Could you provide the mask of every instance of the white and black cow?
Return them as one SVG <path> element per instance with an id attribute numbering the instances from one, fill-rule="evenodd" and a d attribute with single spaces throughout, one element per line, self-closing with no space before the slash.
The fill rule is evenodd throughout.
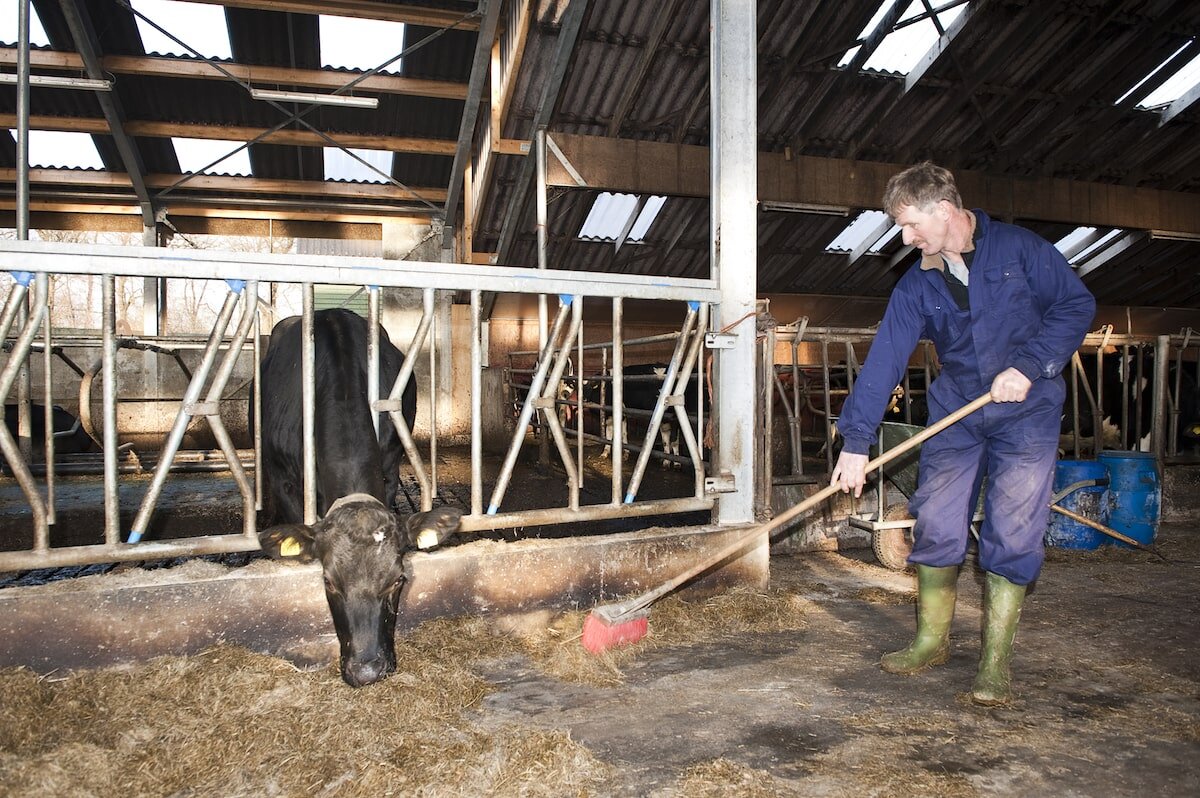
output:
<path id="1" fill-rule="evenodd" d="M 272 556 L 321 561 L 325 590 L 340 645 L 342 678 L 353 687 L 375 683 L 395 670 L 394 631 L 404 574 L 404 556 L 416 548 L 433 548 L 457 530 L 461 511 L 448 507 L 398 518 L 393 510 L 403 449 L 394 427 L 386 416 L 375 434 L 367 396 L 367 323 L 360 315 L 336 308 L 314 313 L 315 373 L 315 437 L 318 522 L 311 527 L 303 524 L 303 454 L 302 435 L 301 318 L 293 317 L 280 321 L 272 332 L 269 349 L 262 362 L 262 459 L 265 509 L 259 536 L 262 549 Z M 380 328 L 380 386 L 384 394 L 394 382 L 405 358 Z M 416 390 L 410 382 L 402 398 L 402 415 L 411 427 L 416 415 Z"/>

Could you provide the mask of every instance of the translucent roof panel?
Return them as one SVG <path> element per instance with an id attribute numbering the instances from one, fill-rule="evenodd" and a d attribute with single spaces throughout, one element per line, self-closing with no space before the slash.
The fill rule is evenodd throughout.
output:
<path id="1" fill-rule="evenodd" d="M 402 50 L 404 38 L 404 23 L 362 19 L 325 15 L 319 15 L 320 52 L 321 64 L 326 67 L 371 70 L 397 56 Z M 396 59 L 383 72 L 399 73 L 402 63 Z"/>
<path id="2" fill-rule="evenodd" d="M 1157 76 L 1169 75 L 1161 84 L 1138 103 L 1136 107 L 1145 110 L 1155 109 L 1170 104 L 1200 83 L 1200 55 L 1184 63 L 1180 63 L 1180 53 L 1193 42 L 1189 41 L 1185 43 L 1117 100 L 1115 104 L 1119 104 L 1146 82 Z"/>
<path id="3" fill-rule="evenodd" d="M 938 39 L 938 31 L 932 19 L 923 19 L 917 22 L 907 22 L 926 13 L 924 3 L 919 0 L 912 0 L 894 27 L 863 65 L 864 70 L 885 71 L 906 74 L 911 71 Z M 967 3 L 940 2 L 933 8 L 944 30 L 966 9 Z M 892 0 L 883 0 L 875 14 L 859 35 L 860 40 L 867 38 L 874 32 L 892 4 Z M 846 52 L 839 62 L 839 66 L 847 66 L 860 49 L 856 45 Z"/>
<path id="4" fill-rule="evenodd" d="M 206 174 L 225 175 L 253 175 L 247 146 L 233 153 L 243 142 L 220 140 L 192 139 L 176 137 L 172 139 L 180 166 L 184 173 L 199 173 L 215 161 L 221 161 L 205 171 Z"/>
<path id="5" fill-rule="evenodd" d="M 4 12 L 0 14 L 0 41 L 14 46 L 19 43 L 18 18 L 18 4 L 14 2 L 7 6 Z M 30 7 L 29 28 L 29 40 L 32 45 L 51 46 L 35 8 L 31 2 Z"/>
<path id="6" fill-rule="evenodd" d="M 132 8 L 155 24 L 150 24 L 147 20 L 134 14 L 145 52 L 163 55 L 194 56 L 193 49 L 202 57 L 216 59 L 232 59 L 232 53 L 223 6 L 183 2 L 179 0 L 131 0 Z M 158 30 L 155 25 L 169 32 L 170 37 Z"/>
<path id="7" fill-rule="evenodd" d="M 858 248 L 872 232 L 876 231 L 888 217 L 885 212 L 873 210 L 863 212 L 845 227 L 826 248 L 826 252 L 850 252 Z M 882 236 L 878 241 L 872 243 L 881 245 L 895 233 Z"/>
<path id="8" fill-rule="evenodd" d="M 1120 228 L 1114 228 L 1105 233 L 1101 234 L 1096 227 L 1082 226 L 1076 229 L 1055 243 L 1056 248 L 1066 256 L 1069 263 L 1073 265 L 1079 265 L 1100 252 L 1126 232 Z"/>
<path id="9" fill-rule="evenodd" d="M 324 151 L 324 176 L 328 180 L 370 182 L 375 183 L 387 183 L 388 179 L 384 175 L 391 175 L 393 161 L 393 153 L 389 151 L 362 149 L 349 149 L 352 153 L 383 172 L 383 176 L 338 148 L 326 147 Z"/>
<path id="10" fill-rule="evenodd" d="M 581 239 L 608 241 L 616 241 L 629 222 L 632 214 L 638 209 L 638 196 L 629 194 L 602 192 L 596 199 L 578 234 Z M 647 199 L 631 228 L 627 241 L 641 242 L 666 201 L 666 197 L 654 195 Z"/>
<path id="11" fill-rule="evenodd" d="M 52 168 L 78 168 L 105 169 L 104 164 L 95 146 L 92 136 L 88 133 L 35 130 L 29 130 L 29 162 L 31 167 Z M 16 139 L 16 130 L 10 130 L 11 135 Z"/>

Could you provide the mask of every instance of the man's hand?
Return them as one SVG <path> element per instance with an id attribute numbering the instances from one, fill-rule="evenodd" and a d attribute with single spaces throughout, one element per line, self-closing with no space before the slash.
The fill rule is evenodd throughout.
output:
<path id="1" fill-rule="evenodd" d="M 831 477 L 831 485 L 838 485 L 843 492 L 848 493 L 852 488 L 856 498 L 861 496 L 862 490 L 865 483 L 865 467 L 869 459 L 868 455 L 850 453 L 843 450 L 840 454 L 838 460 Z"/>
<path id="2" fill-rule="evenodd" d="M 1032 384 L 1030 380 L 1017 369 L 1010 367 L 997 375 L 991 385 L 990 394 L 994 402 L 1021 402 L 1025 400 Z"/>

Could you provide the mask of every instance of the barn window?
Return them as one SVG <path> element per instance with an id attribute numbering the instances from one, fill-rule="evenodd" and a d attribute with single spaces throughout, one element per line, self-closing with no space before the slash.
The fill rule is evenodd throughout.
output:
<path id="1" fill-rule="evenodd" d="M 602 192 L 596 199 L 578 234 L 578 238 L 592 241 L 641 242 L 664 205 L 667 197 L 654 195 L 644 198 L 630 194 Z"/>
<path id="2" fill-rule="evenodd" d="M 404 24 L 398 22 L 319 15 L 320 52 L 321 64 L 326 67 L 371 70 L 390 60 L 401 52 L 404 40 Z M 399 73 L 402 63 L 398 60 L 389 65 L 383 72 Z"/>
<path id="3" fill-rule="evenodd" d="M 868 70 L 907 74 L 913 69 L 939 38 L 939 32 L 933 21 L 935 16 L 943 29 L 948 28 L 966 8 L 967 2 L 960 0 L 942 3 L 933 10 L 933 16 L 929 15 L 922 0 L 913 0 L 885 38 L 862 66 L 863 70 Z M 893 4 L 892 0 L 883 0 L 875 14 L 859 34 L 859 42 L 864 41 L 873 34 Z M 846 67 L 860 50 L 860 44 L 848 49 L 839 62 L 838 67 Z"/>
<path id="4" fill-rule="evenodd" d="M 149 54 L 188 56 L 195 55 L 190 48 L 194 48 L 202 57 L 216 59 L 232 59 L 232 53 L 223 7 L 216 5 L 204 5 L 176 0 L 133 0 L 132 8 L 145 17 L 135 15 L 144 50 Z M 159 30 L 156 25 L 172 34 L 167 36 Z"/>

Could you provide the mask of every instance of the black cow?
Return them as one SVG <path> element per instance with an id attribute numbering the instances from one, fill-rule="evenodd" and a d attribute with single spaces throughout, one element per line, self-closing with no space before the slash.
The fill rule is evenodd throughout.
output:
<path id="1" fill-rule="evenodd" d="M 80 419 L 56 404 L 53 408 L 54 450 L 56 454 L 67 454 L 97 452 L 99 448 L 90 436 L 83 430 Z M 43 450 L 45 437 L 45 408 L 43 404 L 31 403 L 31 434 L 33 449 L 39 452 Z M 5 419 L 7 428 L 15 439 L 18 434 L 18 404 L 5 404 Z"/>
<path id="2" fill-rule="evenodd" d="M 326 595 L 340 643 L 342 678 L 354 688 L 376 682 L 395 670 L 394 630 L 401 589 L 404 583 L 404 556 L 415 548 L 432 548 L 457 530 L 461 512 L 450 507 L 409 515 L 401 524 L 393 510 L 403 450 L 398 434 L 386 414 L 376 435 L 367 398 L 367 325 L 363 318 L 347 310 L 333 309 L 314 313 L 315 371 L 315 436 L 318 524 L 303 525 L 303 451 L 302 444 L 301 319 L 293 316 L 276 324 L 262 366 L 262 457 L 266 523 L 280 524 L 260 530 L 260 545 L 269 555 L 322 562 Z M 386 395 L 405 359 L 380 328 L 380 387 Z M 410 382 L 402 398 L 402 414 L 411 428 L 416 415 L 416 390 Z"/>

